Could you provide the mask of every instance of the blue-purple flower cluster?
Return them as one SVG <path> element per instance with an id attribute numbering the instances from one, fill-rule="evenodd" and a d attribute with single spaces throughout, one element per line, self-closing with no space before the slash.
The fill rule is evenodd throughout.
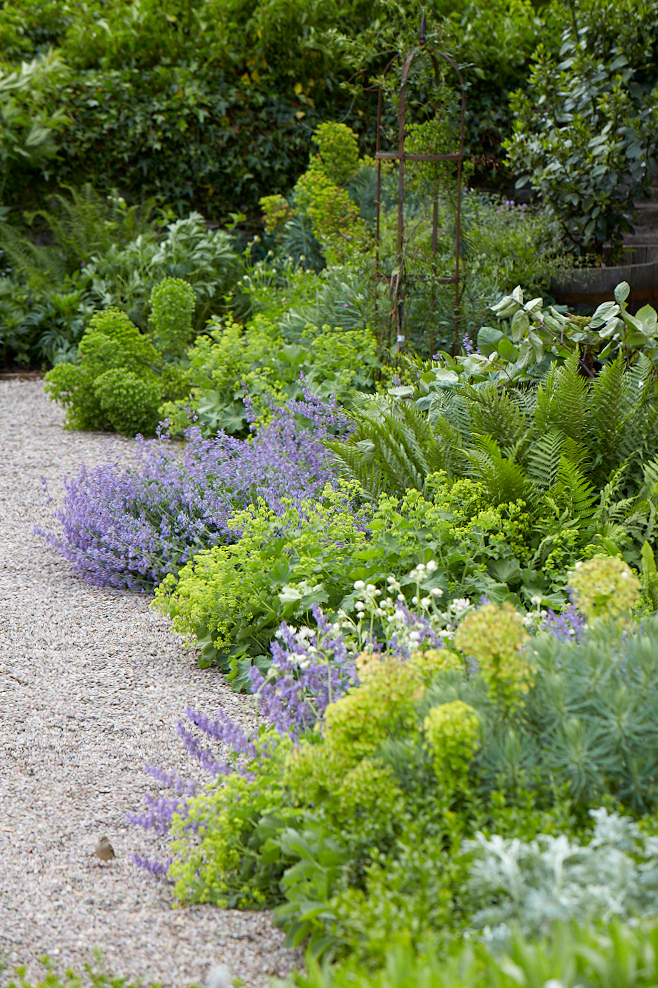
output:
<path id="1" fill-rule="evenodd" d="M 221 743 L 227 744 L 235 756 L 243 756 L 248 760 L 253 760 L 258 756 L 254 742 L 254 736 L 249 737 L 220 706 L 213 721 L 203 713 L 188 708 L 186 712 L 188 719 L 212 739 Z M 195 735 L 180 721 L 177 726 L 178 733 L 188 753 L 208 772 L 216 778 L 237 771 L 247 774 L 242 766 L 234 761 L 218 761 L 210 749 L 201 745 Z"/>
<path id="2" fill-rule="evenodd" d="M 573 602 L 557 613 L 552 609 L 548 610 L 542 626 L 542 630 L 551 634 L 564 643 L 568 641 L 579 642 L 583 639 L 587 629 L 586 619 Z"/>
<path id="3" fill-rule="evenodd" d="M 356 667 L 348 651 L 344 637 L 336 625 L 331 625 L 317 603 L 311 608 L 318 630 L 306 628 L 296 630 L 283 623 L 277 633 L 278 639 L 271 644 L 272 664 L 265 677 L 255 665 L 250 671 L 252 688 L 258 699 L 258 712 L 282 734 L 287 734 L 295 739 L 321 721 L 327 706 L 343 695 L 356 681 Z"/>
<path id="4" fill-rule="evenodd" d="M 321 491 L 336 473 L 323 440 L 343 427 L 342 415 L 333 404 L 310 396 L 273 411 L 271 420 L 243 441 L 220 433 L 215 439 L 203 439 L 198 429 L 190 429 L 184 450 L 165 437 L 139 443 L 135 466 L 129 468 L 110 463 L 91 469 L 83 467 L 74 479 L 66 479 L 64 506 L 54 513 L 62 528 L 62 534 L 36 530 L 74 565 L 80 576 L 95 585 L 148 591 L 169 573 L 176 573 L 198 551 L 240 536 L 228 527 L 230 515 L 261 498 L 276 512 L 281 511 L 286 498 L 297 504 Z"/>

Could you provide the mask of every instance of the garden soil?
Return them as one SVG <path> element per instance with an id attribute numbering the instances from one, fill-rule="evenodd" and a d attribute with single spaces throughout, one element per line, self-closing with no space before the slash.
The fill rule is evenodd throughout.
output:
<path id="1" fill-rule="evenodd" d="M 2 380 L 0 390 L 0 958 L 10 965 L 0 977 L 5 985 L 15 964 L 25 964 L 32 979 L 44 973 L 38 959 L 47 954 L 58 970 L 96 964 L 95 951 L 100 951 L 108 973 L 175 987 L 204 982 L 212 965 L 223 963 L 249 986 L 266 983 L 268 975 L 284 975 L 296 959 L 266 913 L 244 913 L 205 906 L 174 909 L 171 885 L 132 864 L 131 855 L 166 858 L 166 840 L 127 824 L 127 814 L 144 810 L 146 793 L 168 793 L 142 770 L 145 763 L 161 766 L 187 777 L 195 775 L 175 729 L 188 705 L 210 713 L 221 704 L 245 727 L 254 722 L 251 699 L 233 694 L 215 671 L 197 669 L 195 655 L 170 628 L 167 619 L 150 609 L 150 597 L 90 586 L 77 577 L 70 565 L 33 532 L 34 524 L 52 528 L 52 509 L 62 498 L 62 479 L 84 465 L 100 464 L 110 458 L 130 459 L 135 441 L 62 430 L 63 412 L 44 396 L 42 380 Z M 106 835 L 117 856 L 103 865 L 94 853 L 95 845 Z M 40 477 L 45 478 L 54 503 L 47 505 Z"/>

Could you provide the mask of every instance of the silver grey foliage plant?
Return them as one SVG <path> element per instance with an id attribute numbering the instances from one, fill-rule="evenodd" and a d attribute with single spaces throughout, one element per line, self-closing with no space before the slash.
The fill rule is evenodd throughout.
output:
<path id="1" fill-rule="evenodd" d="M 658 837 L 644 834 L 633 820 L 600 808 L 589 811 L 596 824 L 589 844 L 582 844 L 564 835 L 539 834 L 532 842 L 492 835 L 489 839 L 481 833 L 463 845 L 463 850 L 473 855 L 467 887 L 468 896 L 479 905 L 470 925 L 493 945 L 502 947 L 508 942 L 513 928 L 526 936 L 535 937 L 547 933 L 554 922 L 575 920 L 588 924 L 598 920 L 608 922 L 615 917 L 625 921 L 636 917 L 655 916 L 658 911 Z"/>

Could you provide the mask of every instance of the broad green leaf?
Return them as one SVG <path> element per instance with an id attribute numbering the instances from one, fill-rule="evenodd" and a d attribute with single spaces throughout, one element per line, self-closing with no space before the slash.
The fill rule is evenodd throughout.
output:
<path id="1" fill-rule="evenodd" d="M 437 385 L 441 387 L 448 387 L 453 386 L 459 382 L 459 375 L 454 371 L 444 368 L 434 371 L 434 380 Z"/>
<path id="2" fill-rule="evenodd" d="M 491 310 L 501 319 L 507 318 L 513 315 L 517 311 L 519 303 L 515 299 L 510 296 L 505 296 L 502 300 L 494 305 L 490 306 Z"/>
<path id="3" fill-rule="evenodd" d="M 544 348 L 542 340 L 535 332 L 531 331 L 528 337 L 530 343 L 533 349 L 535 360 L 539 363 L 544 357 Z"/>
<path id="4" fill-rule="evenodd" d="M 515 313 L 511 325 L 512 337 L 514 342 L 518 343 L 525 337 L 529 330 L 530 322 L 528 314 L 524 310 L 520 310 Z"/>
<path id="5" fill-rule="evenodd" d="M 609 321 L 614 316 L 618 315 L 620 310 L 618 304 L 612 301 L 606 301 L 598 306 L 594 313 L 590 324 L 593 329 Z"/>
<path id="6" fill-rule="evenodd" d="M 412 397 L 415 392 L 415 386 L 397 386 L 388 389 L 387 394 L 393 397 L 404 398 Z M 434 379 L 435 375 L 431 374 L 430 380 Z"/>
<path id="7" fill-rule="evenodd" d="M 648 542 L 645 542 L 642 547 L 641 553 L 642 567 L 642 572 L 646 582 L 647 584 L 649 579 L 658 577 L 658 571 L 656 564 L 654 552 L 651 546 Z"/>
<path id="8" fill-rule="evenodd" d="M 484 354 L 488 356 L 496 350 L 498 343 L 504 334 L 499 330 L 488 326 L 483 326 L 479 331 L 477 337 L 477 345 L 479 350 Z"/>
<path id="9" fill-rule="evenodd" d="M 514 345 L 507 337 L 503 337 L 498 344 L 498 352 L 503 359 L 509 362 L 515 362 L 518 356 L 518 350 Z"/>
<path id="10" fill-rule="evenodd" d="M 647 304 L 638 310 L 635 316 L 636 320 L 640 323 L 643 331 L 648 335 L 653 335 L 658 328 L 658 317 L 654 308 Z"/>
<path id="11" fill-rule="evenodd" d="M 621 305 L 629 297 L 630 291 L 630 286 L 626 280 L 617 285 L 614 291 L 614 295 L 615 301 Z"/>
<path id="12" fill-rule="evenodd" d="M 491 367 L 491 362 L 487 357 L 480 354 L 473 354 L 463 359 L 462 366 L 465 373 L 471 374 L 486 373 L 490 371 Z"/>

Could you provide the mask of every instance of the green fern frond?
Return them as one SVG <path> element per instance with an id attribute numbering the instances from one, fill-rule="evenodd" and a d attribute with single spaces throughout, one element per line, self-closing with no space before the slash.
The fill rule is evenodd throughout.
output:
<path id="1" fill-rule="evenodd" d="M 37 245 L 7 223 L 0 223 L 0 247 L 9 261 L 14 274 L 20 276 L 29 284 L 35 288 L 52 286 L 53 283 L 61 283 L 67 274 L 66 265 L 62 256 L 55 248 Z"/>
<path id="2" fill-rule="evenodd" d="M 326 442 L 326 446 L 333 452 L 337 462 L 340 466 L 341 476 L 348 481 L 357 483 L 369 499 L 376 500 L 384 491 L 384 479 L 379 465 L 373 461 L 374 444 L 364 440 L 353 444 L 349 442 L 333 440 Z"/>
<path id="3" fill-rule="evenodd" d="M 472 440 L 471 417 L 471 405 L 467 398 L 458 391 L 450 389 L 441 389 L 433 394 L 428 416 L 431 422 L 436 424 L 441 420 L 448 421 L 464 441 Z"/>
<path id="4" fill-rule="evenodd" d="M 504 448 L 512 449 L 522 443 L 528 432 L 528 422 L 512 390 L 500 390 L 493 384 L 487 384 L 478 388 L 474 387 L 464 388 L 463 394 L 471 403 L 470 416 L 472 433 L 477 436 L 490 435 Z"/>
<path id="5" fill-rule="evenodd" d="M 625 369 L 623 356 L 621 353 L 613 362 L 605 366 L 593 381 L 588 402 L 588 444 L 592 450 L 596 450 L 593 467 L 610 462 L 615 456 L 625 415 L 626 398 L 624 385 Z"/>
<path id="6" fill-rule="evenodd" d="M 535 424 L 538 435 L 543 435 L 553 429 L 558 429 L 566 436 L 580 442 L 584 442 L 587 432 L 587 418 L 588 384 L 579 373 L 579 365 L 577 355 L 573 355 L 561 366 L 552 368 L 545 381 L 538 386 L 535 416 Z"/>
<path id="7" fill-rule="evenodd" d="M 563 449 L 567 438 L 559 429 L 551 429 L 547 434 L 541 437 L 533 444 L 531 452 L 528 458 L 528 476 L 541 490 L 548 490 L 557 482 L 560 463 L 563 455 Z"/>
<path id="8" fill-rule="evenodd" d="M 445 467 L 445 455 L 426 416 L 410 404 L 379 396 L 371 396 L 351 414 L 358 428 L 346 442 L 332 441 L 327 444 L 334 454 L 344 476 L 358 482 L 368 496 L 375 497 L 383 491 L 398 494 L 409 488 L 424 490 L 427 476 Z"/>
<path id="9" fill-rule="evenodd" d="M 51 198 L 52 208 L 43 208 L 25 216 L 30 224 L 38 217 L 47 224 L 57 249 L 63 254 L 68 265 L 72 268 L 79 266 L 80 262 L 87 262 L 93 255 L 106 253 L 112 245 L 133 239 L 140 233 L 146 232 L 153 226 L 151 217 L 155 207 L 155 199 L 138 206 L 126 207 L 117 195 L 106 197 L 98 193 L 90 182 L 81 187 L 63 186 L 69 195 L 56 194 Z"/>
<path id="10" fill-rule="evenodd" d="M 563 455 L 559 463 L 556 482 L 547 493 L 558 506 L 559 510 L 565 513 L 571 519 L 576 519 L 581 523 L 586 523 L 595 517 L 599 496 L 595 489 L 573 462 Z"/>
<path id="11" fill-rule="evenodd" d="M 469 450 L 466 454 L 473 467 L 474 475 L 484 483 L 494 504 L 501 504 L 518 500 L 534 501 L 532 485 L 525 471 L 521 465 L 505 457 L 492 436 L 481 436 L 475 447 Z"/>

